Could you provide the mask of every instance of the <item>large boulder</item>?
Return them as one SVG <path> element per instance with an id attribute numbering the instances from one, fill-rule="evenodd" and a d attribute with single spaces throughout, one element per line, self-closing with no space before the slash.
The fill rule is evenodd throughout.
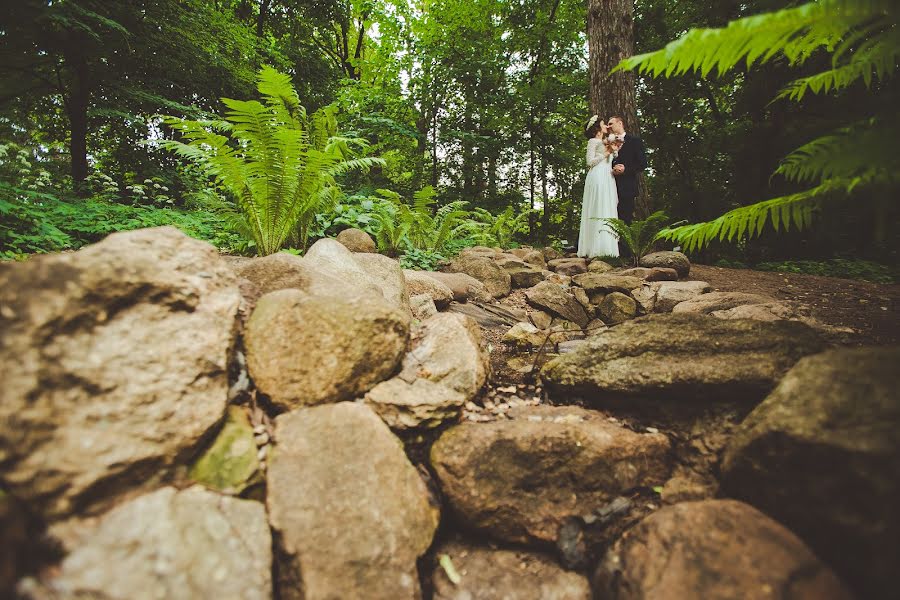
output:
<path id="1" fill-rule="evenodd" d="M 547 261 L 548 268 L 563 275 L 571 276 L 587 272 L 587 263 L 585 259 L 581 258 L 560 258 Z"/>
<path id="2" fill-rule="evenodd" d="M 804 356 L 820 352 L 826 345 L 813 330 L 804 324 L 788 321 L 768 323 L 749 321 L 726 321 L 703 315 L 680 314 L 642 316 L 589 338 L 587 343 L 574 352 L 549 361 L 542 371 L 542 379 L 558 393 L 574 394 L 601 401 L 631 400 L 638 401 L 674 400 L 706 402 L 729 400 L 760 401 L 796 361 Z"/>
<path id="3" fill-rule="evenodd" d="M 516 543 L 555 542 L 560 526 L 568 517 L 586 515 L 626 491 L 638 486 L 653 486 L 662 483 L 669 473 L 669 441 L 663 434 L 640 434 L 611 423 L 601 414 L 575 407 L 539 406 L 513 409 L 507 414 L 512 419 L 487 423 L 464 423 L 448 430 L 431 446 L 431 461 L 444 493 L 453 509 L 466 525 L 485 531 L 497 539 Z"/>
<path id="4" fill-rule="evenodd" d="M 568 292 L 563 286 L 545 281 L 525 291 L 526 301 L 536 308 L 544 310 L 576 323 L 582 328 L 590 321 L 590 317 L 574 295 Z"/>
<path id="5" fill-rule="evenodd" d="M 628 294 L 632 290 L 641 286 L 642 282 L 640 278 L 636 277 L 605 273 L 587 273 L 573 277 L 573 283 L 581 287 L 592 297 L 596 294 L 600 293 L 605 294 L 613 292 L 617 292 Z"/>
<path id="6" fill-rule="evenodd" d="M 422 272 L 427 276 L 432 278 L 445 285 L 452 290 L 453 300 L 460 302 L 465 302 L 469 300 L 483 302 L 490 302 L 493 298 L 484 285 L 478 280 L 464 273 Z"/>
<path id="7" fill-rule="evenodd" d="M 590 600 L 591 592 L 588 580 L 580 574 L 563 570 L 551 557 L 541 553 L 508 549 L 492 549 L 458 541 L 451 541 L 438 548 L 436 552 L 439 561 L 450 562 L 446 568 L 439 563 L 433 573 L 434 600 L 553 600 Z M 448 568 L 453 570 L 460 579 L 455 582 L 448 577 Z"/>
<path id="8" fill-rule="evenodd" d="M 599 597 L 632 600 L 656 598 L 671 600 L 692 600 L 700 598 L 712 600 L 780 598 L 802 600 L 851 600 L 852 596 L 832 572 L 793 534 L 778 523 L 748 505 L 732 500 L 705 500 L 668 506 L 649 516 L 624 534 L 608 552 L 595 573 L 595 590 Z"/>
<path id="9" fill-rule="evenodd" d="M 679 303 L 672 308 L 672 313 L 687 313 L 708 314 L 718 311 L 728 310 L 743 305 L 764 304 L 774 301 L 771 297 L 755 294 L 739 292 L 708 292 Z"/>
<path id="10" fill-rule="evenodd" d="M 371 409 L 360 403 L 342 403 L 292 411 L 276 418 L 276 447 L 269 466 L 267 502 L 270 522 L 278 537 L 279 597 L 286 600 L 301 599 L 365 598 L 391 600 L 421 598 L 415 561 L 429 548 L 440 516 L 421 477 L 406 457 L 401 443 Z"/>
<path id="11" fill-rule="evenodd" d="M 383 299 L 379 301 L 364 294 L 345 297 L 332 297 L 310 294 L 297 289 L 285 289 L 270 293 L 260 298 L 245 331 L 248 369 L 258 389 L 269 397 L 276 406 L 288 410 L 296 407 L 351 399 L 361 395 L 394 373 L 404 354 L 409 334 L 409 316 Z"/>
<path id="12" fill-rule="evenodd" d="M 510 266 L 510 262 L 503 266 L 510 276 L 512 288 L 527 288 L 532 287 L 545 280 L 546 276 L 543 270 L 528 265 L 524 266 Z"/>
<path id="13" fill-rule="evenodd" d="M 548 267 L 542 251 L 529 248 L 510 249 L 510 253 L 520 258 L 524 262 L 533 266 L 540 270 L 544 270 Z"/>
<path id="14" fill-rule="evenodd" d="M 653 282 L 654 281 L 674 281 L 678 279 L 678 273 L 675 269 L 658 267 L 651 268 L 643 267 L 637 267 L 623 270 L 617 273 L 622 276 L 630 276 L 637 277 L 645 281 Z"/>
<path id="15" fill-rule="evenodd" d="M 637 304 L 633 298 L 625 294 L 618 292 L 613 292 L 606 295 L 600 303 L 598 307 L 599 314 L 604 323 L 612 325 L 624 322 L 635 317 L 637 313 Z"/>
<path id="16" fill-rule="evenodd" d="M 377 249 L 374 241 L 368 233 L 362 230 L 354 228 L 343 229 L 337 236 L 336 240 L 345 246 L 350 252 L 369 253 L 375 253 Z"/>
<path id="17" fill-rule="evenodd" d="M 711 287 L 708 283 L 700 281 L 664 281 L 651 283 L 651 289 L 655 289 L 655 296 L 653 304 L 653 311 L 658 313 L 665 312 L 671 312 L 677 304 L 693 299 L 701 295 L 711 291 Z"/>
<path id="18" fill-rule="evenodd" d="M 614 270 L 613 266 L 601 260 L 597 259 L 592 259 L 588 266 L 588 273 L 595 273 L 599 274 Z"/>
<path id="19" fill-rule="evenodd" d="M 900 403 L 896 392 L 900 389 L 900 348 L 874 348 L 836 349 L 802 359 L 785 376 L 775 390 L 743 421 L 726 448 L 722 465 L 724 489 L 730 494 L 752 504 L 791 528 L 865 597 L 882 597 L 885 590 L 894 589 L 893 578 L 900 560 L 900 514 L 897 510 L 897 499 L 900 495 Z"/>
<path id="20" fill-rule="evenodd" d="M 449 268 L 449 272 L 463 273 L 475 278 L 483 284 L 490 295 L 494 298 L 507 296 L 511 291 L 511 275 L 491 258 L 474 254 L 464 254 L 457 257 L 451 264 Z"/>
<path id="21" fill-rule="evenodd" d="M 407 291 L 411 299 L 414 295 L 427 294 L 431 297 L 436 307 L 440 310 L 445 310 L 454 298 L 454 292 L 450 287 L 431 276 L 427 272 L 411 270 L 404 270 L 403 273 L 405 277 L 407 286 Z"/>
<path id="22" fill-rule="evenodd" d="M 467 398 L 461 393 L 444 385 L 424 379 L 417 379 L 409 384 L 398 376 L 377 385 L 365 395 L 365 402 L 395 431 L 436 428 L 446 422 L 458 420 Z"/>
<path id="23" fill-rule="evenodd" d="M 211 445 L 191 467 L 189 475 L 192 480 L 218 491 L 233 494 L 238 494 L 248 487 L 262 480 L 253 429 L 246 413 L 241 407 L 231 405 L 228 409 L 228 417 L 223 427 Z"/>
<path id="24" fill-rule="evenodd" d="M 441 384 L 460 393 L 468 400 L 475 396 L 485 383 L 490 372 L 489 354 L 482 348 L 481 330 L 473 319 L 464 315 L 453 313 L 439 313 L 424 322 L 413 336 L 412 348 L 403 359 L 400 377 L 410 383 L 420 378 Z"/>
<path id="25" fill-rule="evenodd" d="M 164 598 L 176 600 L 202 598 L 238 598 L 265 600 L 272 598 L 272 539 L 266 519 L 265 507 L 259 502 L 228 497 L 195 486 L 182 491 L 167 487 L 130 500 L 105 513 L 94 526 L 78 532 L 79 538 L 57 569 L 42 582 L 26 581 L 20 587 L 28 595 L 39 598 L 100 598 L 114 600 L 131 600 L 137 598 Z"/>
<path id="26" fill-rule="evenodd" d="M 688 276 L 690 269 L 690 262 L 686 255 L 680 252 L 670 251 L 662 251 L 645 255 L 640 260 L 640 266 L 650 268 L 658 267 L 675 269 L 680 279 Z"/>
<path id="27" fill-rule="evenodd" d="M 98 502 L 107 502 L 130 488 L 147 484 L 149 478 L 186 459 L 224 415 L 228 388 L 228 364 L 236 338 L 237 310 L 241 299 L 235 275 L 211 245 L 190 238 L 172 227 L 116 233 L 75 253 L 36 256 L 22 263 L 0 262 L 0 357 L 6 366 L 0 388 L 0 458 L 2 487 L 27 503 L 31 511 L 46 518 L 59 518 Z"/>
<path id="28" fill-rule="evenodd" d="M 405 274 L 398 261 L 380 254 L 358 252 L 351 255 L 353 259 L 369 275 L 377 280 L 384 296 L 389 302 L 407 312 L 411 310 L 409 304 L 409 296 Z"/>

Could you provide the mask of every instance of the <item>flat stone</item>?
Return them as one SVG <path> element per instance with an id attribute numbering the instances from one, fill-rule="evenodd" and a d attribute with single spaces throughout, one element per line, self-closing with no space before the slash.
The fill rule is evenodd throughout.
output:
<path id="1" fill-rule="evenodd" d="M 396 376 L 377 385 L 365 395 L 365 401 L 394 431 L 403 431 L 417 429 L 433 429 L 445 423 L 458 420 L 466 400 L 462 394 L 441 384 L 418 378 L 411 384 Z"/>
<path id="2" fill-rule="evenodd" d="M 642 283 L 641 278 L 612 274 L 587 273 L 573 277 L 573 283 L 581 287 L 590 295 L 597 293 L 606 293 L 617 292 L 628 294 L 634 289 L 640 287 Z"/>
<path id="3" fill-rule="evenodd" d="M 651 268 L 658 267 L 675 269 L 680 279 L 689 276 L 690 266 L 690 262 L 686 255 L 680 252 L 668 251 L 662 251 L 649 254 L 641 258 L 639 266 Z"/>
<path id="4" fill-rule="evenodd" d="M 587 272 L 587 262 L 582 258 L 560 258 L 547 261 L 547 265 L 551 270 L 564 275 L 572 276 L 578 274 Z"/>
<path id="5" fill-rule="evenodd" d="M 591 320 L 577 299 L 562 286 L 545 281 L 525 291 L 526 300 L 529 304 L 579 324 L 580 328 L 584 326 Z"/>

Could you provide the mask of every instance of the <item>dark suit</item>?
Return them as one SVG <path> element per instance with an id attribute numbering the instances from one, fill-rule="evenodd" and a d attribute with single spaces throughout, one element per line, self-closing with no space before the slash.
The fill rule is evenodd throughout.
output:
<path id="1" fill-rule="evenodd" d="M 630 224 L 632 220 L 636 197 L 638 193 L 638 174 L 648 167 L 643 144 L 641 139 L 626 133 L 622 146 L 618 152 L 618 156 L 613 161 L 613 165 L 622 164 L 625 169 L 624 173 L 615 176 L 619 201 L 618 210 L 619 218 Z"/>

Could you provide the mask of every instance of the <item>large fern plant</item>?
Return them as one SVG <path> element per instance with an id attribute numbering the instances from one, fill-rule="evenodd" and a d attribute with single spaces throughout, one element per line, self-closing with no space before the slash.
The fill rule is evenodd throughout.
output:
<path id="1" fill-rule="evenodd" d="M 397 192 L 381 189 L 377 193 L 387 201 L 379 206 L 375 215 L 380 227 L 376 237 L 380 249 L 390 254 L 397 254 L 408 248 L 440 253 L 445 250 L 450 242 L 464 235 L 467 231 L 469 212 L 464 209 L 466 201 L 453 201 L 435 210 L 434 206 L 436 193 L 430 185 L 413 194 L 412 204 L 406 204 Z"/>
<path id="2" fill-rule="evenodd" d="M 337 136 L 336 109 L 328 106 L 308 115 L 291 83 L 290 77 L 270 67 L 263 67 L 258 74 L 258 89 L 263 101 L 245 101 L 223 98 L 222 102 L 228 109 L 224 119 L 197 121 L 168 116 L 163 120 L 186 140 L 163 140 L 159 145 L 197 163 L 227 191 L 227 200 L 215 206 L 232 224 L 236 230 L 254 243 L 259 254 L 267 255 L 279 251 L 290 237 L 301 249 L 306 247 L 309 227 L 317 213 L 332 207 L 337 200 L 339 190 L 336 178 L 343 173 L 384 163 L 380 159 L 368 157 L 353 158 L 353 151 L 365 146 L 365 141 Z"/>
<path id="3" fill-rule="evenodd" d="M 490 246 L 498 246 L 502 248 L 508 248 L 513 241 L 516 234 L 528 232 L 529 228 L 529 217 L 539 212 L 538 211 L 526 210 L 517 213 L 511 206 L 496 215 L 482 208 L 475 208 L 473 212 L 473 219 L 482 226 L 473 231 L 472 237 L 478 244 Z"/>
<path id="4" fill-rule="evenodd" d="M 610 228 L 622 244 L 626 246 L 631 253 L 634 266 L 639 266 L 641 258 L 650 252 L 664 229 L 668 217 L 663 211 L 657 211 L 643 220 L 634 220 L 630 224 L 618 218 L 599 218 L 604 224 Z"/>
<path id="5" fill-rule="evenodd" d="M 781 90 L 776 99 L 802 100 L 806 94 L 823 94 L 836 92 L 860 81 L 868 88 L 894 75 L 900 56 L 899 4 L 894 0 L 820 0 L 791 8 L 736 20 L 719 29 L 693 29 L 661 50 L 624 59 L 614 70 L 635 69 L 653 76 L 669 76 L 695 72 L 705 77 L 714 71 L 720 74 L 743 62 L 750 66 L 783 57 L 792 65 L 799 65 L 817 51 L 830 53 L 832 60 L 829 68 L 820 73 L 797 79 Z M 814 211 L 820 209 L 828 198 L 848 198 L 852 192 L 866 190 L 868 198 L 890 197 L 900 182 L 900 154 L 896 150 L 896 140 L 900 138 L 900 118 L 893 112 L 859 120 L 847 128 L 832 132 L 795 150 L 783 160 L 776 173 L 793 182 L 808 186 L 803 191 L 735 209 L 712 221 L 665 229 L 661 235 L 681 242 L 687 251 L 703 247 L 714 239 L 731 241 L 760 234 L 768 220 L 775 230 L 809 227 Z M 847 150 L 851 139 L 852 151 Z"/>

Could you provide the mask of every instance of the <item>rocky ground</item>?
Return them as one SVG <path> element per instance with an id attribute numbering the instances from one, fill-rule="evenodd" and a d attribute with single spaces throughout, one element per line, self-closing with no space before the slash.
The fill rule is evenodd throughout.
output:
<path id="1" fill-rule="evenodd" d="M 468 249 L 441 273 L 404 271 L 359 230 L 316 243 L 303 258 L 286 254 L 254 259 L 226 257 L 168 227 L 120 234 L 78 252 L 0 265 L 0 351 L 11 370 L 0 392 L 0 536 L 0 587 L 28 598 L 354 598 L 515 599 L 650 598 L 882 598 L 893 593 L 892 570 L 900 556 L 900 520 L 895 509 L 900 455 L 897 358 L 896 286 L 697 266 L 675 251 L 648 255 L 637 269 L 620 269 L 543 249 Z"/>

